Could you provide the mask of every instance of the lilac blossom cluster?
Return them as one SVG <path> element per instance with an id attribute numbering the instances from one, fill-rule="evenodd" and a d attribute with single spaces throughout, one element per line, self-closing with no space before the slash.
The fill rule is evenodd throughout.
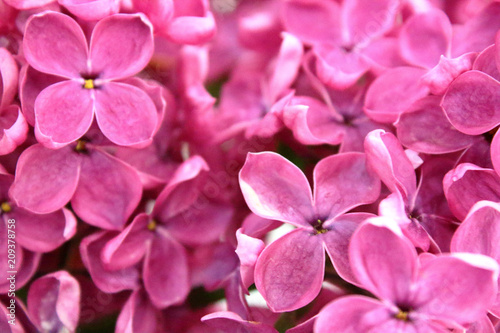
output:
<path id="1" fill-rule="evenodd" d="M 114 332 L 119 333 L 330 333 L 460 333 L 500 333 L 500 135 L 495 134 L 500 123 L 500 1 L 489 0 L 0 0 L 0 267 L 0 333 Z"/>

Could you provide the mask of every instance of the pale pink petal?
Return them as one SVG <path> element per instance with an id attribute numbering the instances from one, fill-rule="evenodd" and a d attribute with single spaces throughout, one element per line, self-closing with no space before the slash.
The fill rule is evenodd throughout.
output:
<path id="1" fill-rule="evenodd" d="M 351 267 L 358 282 L 365 288 L 383 300 L 389 301 L 395 304 L 399 302 L 409 302 L 411 290 L 410 286 L 416 275 L 417 259 L 417 253 L 410 241 L 403 236 L 398 226 L 391 219 L 380 217 L 370 219 L 353 234 L 349 250 Z"/>
<path id="2" fill-rule="evenodd" d="M 110 270 L 105 267 L 100 259 L 101 253 L 107 242 L 113 238 L 118 233 L 104 232 L 99 232 L 86 237 L 80 242 L 80 255 L 85 266 L 91 276 L 94 283 L 99 289 L 107 293 L 115 293 L 124 290 L 130 289 L 134 290 L 139 287 L 139 272 L 138 268 L 134 266 L 118 270 Z"/>
<path id="3" fill-rule="evenodd" d="M 174 5 L 173 0 L 152 0 L 148 1 L 138 0 L 132 0 L 133 5 L 136 11 L 146 14 L 149 19 L 155 28 L 155 32 L 163 30 L 168 26 L 174 14 Z"/>
<path id="4" fill-rule="evenodd" d="M 0 109 L 12 103 L 13 100 L 17 92 L 18 82 L 18 67 L 16 62 L 12 55 L 4 48 L 0 48 Z"/>
<path id="5" fill-rule="evenodd" d="M 149 96 L 142 90 L 136 87 L 126 84 L 115 82 L 108 82 L 99 89 L 95 89 L 95 109 L 97 122 L 104 135 L 113 142 L 119 145 L 129 146 L 133 145 L 142 147 L 150 143 L 157 129 L 158 116 L 155 105 Z"/>
<path id="6" fill-rule="evenodd" d="M 65 7 L 74 15 L 81 19 L 90 21 L 95 20 L 99 20 L 111 15 L 119 12 L 120 6 L 120 0 L 58 0 L 59 4 Z"/>
<path id="7" fill-rule="evenodd" d="M 324 225 L 325 232 L 318 235 L 322 239 L 324 247 L 328 254 L 337 273 L 345 280 L 354 284 L 358 284 L 356 279 L 353 274 L 349 260 L 349 246 L 352 235 L 362 222 L 374 216 L 373 214 L 363 213 L 351 213 L 349 214 L 342 215 L 332 220 L 327 221 Z"/>
<path id="8" fill-rule="evenodd" d="M 374 202 L 378 197 L 380 193 L 380 181 L 370 172 L 366 169 L 366 159 L 364 153 L 345 153 L 330 156 L 320 161 L 314 169 L 314 203 L 319 219 L 330 219 L 348 211 L 357 206 Z"/>
<path id="9" fill-rule="evenodd" d="M 418 281 L 416 285 L 416 294 L 413 302 L 415 311 L 446 320 L 454 321 L 460 324 L 466 324 L 481 319 L 493 303 L 497 293 L 498 264 L 494 259 L 480 254 L 462 253 L 457 253 L 450 255 L 444 255 L 424 262 L 418 276 Z"/>
<path id="10" fill-rule="evenodd" d="M 379 37 L 392 28 L 395 18 L 399 11 L 399 1 L 395 0 L 349 0 L 343 2 L 342 11 L 342 22 L 345 26 L 344 37 L 343 35 L 344 42 L 350 45 L 354 45 L 358 44 L 365 45 L 371 40 Z"/>
<path id="11" fill-rule="evenodd" d="M 490 150 L 492 163 L 496 172 L 500 177 L 500 135 L 495 135 L 491 143 Z"/>
<path id="12" fill-rule="evenodd" d="M 452 83 L 444 96 L 441 104 L 447 116 L 452 124 L 461 132 L 472 135 L 481 134 L 490 130 L 497 126 L 500 121 L 500 83 L 488 75 L 475 70 L 471 70 L 461 75 L 456 79 Z"/>
<path id="13" fill-rule="evenodd" d="M 156 315 L 157 309 L 152 305 L 143 289 L 136 289 L 131 295 L 123 307 L 117 320 L 115 333 L 134 333 L 138 332 L 145 333 L 157 333 L 157 320 Z"/>
<path id="14" fill-rule="evenodd" d="M 340 7 L 336 2 L 315 0 L 315 1 L 293 0 L 283 2 L 282 7 L 282 13 L 283 23 L 287 31 L 299 38 L 303 43 L 312 44 L 320 42 L 325 42 L 340 43 L 341 39 L 340 14 Z M 327 29 L 323 28 L 326 26 L 330 27 Z"/>
<path id="15" fill-rule="evenodd" d="M 392 192 L 399 191 L 404 199 L 411 202 L 416 192 L 416 176 L 411 162 L 408 158 L 398 140 L 392 133 L 381 130 L 374 130 L 367 135 L 365 139 L 365 149 L 368 163 L 371 167 L 384 183 Z"/>
<path id="16" fill-rule="evenodd" d="M 397 137 L 403 145 L 418 152 L 433 154 L 443 154 L 460 150 L 472 145 L 475 141 L 474 137 L 462 133 L 456 130 L 447 119 L 445 114 L 440 105 L 441 98 L 437 96 L 429 96 L 418 101 L 411 106 L 408 111 L 402 113 L 399 119 L 395 125 L 397 129 Z M 432 128 L 431 132 L 428 128 Z"/>
<path id="17" fill-rule="evenodd" d="M 189 281 L 187 260 L 187 256 L 185 250 L 178 242 L 166 235 L 154 237 L 148 245 L 144 262 L 143 273 L 144 285 L 151 301 L 156 307 L 163 308 L 172 305 L 182 303 L 188 295 L 189 289 Z"/>
<path id="18" fill-rule="evenodd" d="M 297 141 L 305 145 L 313 145 L 322 144 L 324 141 L 316 137 L 312 132 L 312 128 L 309 127 L 307 119 L 309 114 L 315 112 L 315 110 L 310 111 L 311 105 L 303 105 L 297 104 L 287 106 L 283 111 L 283 121 L 288 128 L 293 131 L 294 136 Z M 326 124 L 322 121 L 321 125 L 329 125 L 328 123 Z M 330 134 L 331 131 L 324 131 Z"/>
<path id="19" fill-rule="evenodd" d="M 481 200 L 487 200 L 496 202 L 500 201 L 500 178 L 494 170 L 481 168 L 475 165 L 468 163 L 463 163 L 447 173 L 443 180 L 443 184 L 444 192 L 450 208 L 453 213 L 459 220 L 463 220 L 469 211 L 475 203 Z"/>
<path id="20" fill-rule="evenodd" d="M 264 218 L 272 219 L 290 223 L 299 226 L 309 226 L 314 217 L 312 202 L 312 196 L 310 186 L 304 174 L 294 165 L 286 159 L 275 153 L 267 152 L 261 153 L 248 153 L 245 164 L 239 174 L 240 185 L 242 192 L 247 204 L 254 213 Z"/>
<path id="21" fill-rule="evenodd" d="M 377 329 L 388 322 L 395 321 L 394 314 L 386 305 L 375 299 L 364 296 L 347 296 L 334 301 L 325 306 L 317 317 L 314 327 L 314 333 L 323 333 L 340 332 L 351 333 L 370 332 L 377 333 L 387 332 L 410 333 L 406 331 L 381 331 Z"/>
<path id="22" fill-rule="evenodd" d="M 324 84 L 335 89 L 344 89 L 354 85 L 361 76 L 370 69 L 370 62 L 362 54 L 355 51 L 347 51 L 336 45 L 325 45 L 321 44 L 315 46 L 314 51 L 317 57 L 316 68 L 317 75 Z"/>
<path id="23" fill-rule="evenodd" d="M 35 103 L 35 116 L 36 120 L 35 131 L 36 136 L 39 142 L 50 148 L 59 148 L 71 143 L 83 136 L 88 130 L 92 124 L 94 111 L 94 104 L 92 96 L 92 91 L 82 87 L 81 83 L 69 80 L 56 83 L 44 89 L 38 96 Z"/>
<path id="24" fill-rule="evenodd" d="M 204 17 L 186 16 L 177 17 L 173 19 L 166 33 L 169 38 L 176 43 L 183 44 L 202 44 L 207 42 L 216 34 L 216 29 L 215 20 L 211 12 L 207 12 Z"/>
<path id="25" fill-rule="evenodd" d="M 324 262 L 325 252 L 322 245 L 322 239 L 303 229 L 296 229 L 275 241 L 265 248 L 258 258 L 255 270 L 255 285 L 264 298 L 272 311 L 276 312 L 293 311 L 308 304 L 319 294 L 324 273 Z M 276 260 L 273 258 L 281 258 Z"/>
<path id="26" fill-rule="evenodd" d="M 153 53 L 154 48 L 153 31 L 151 24 L 143 14 L 117 14 L 105 18 L 98 22 L 93 31 L 90 44 L 90 56 L 91 72 L 98 75 L 97 79 L 114 79 L 123 78 L 134 75 L 143 69 L 148 63 Z"/>
<path id="27" fill-rule="evenodd" d="M 238 243 L 237 247 L 235 251 L 237 254 L 240 261 L 240 272 L 242 283 L 244 288 L 247 289 L 254 283 L 254 272 L 257 259 L 259 255 L 265 247 L 264 242 L 260 239 L 251 237 L 242 233 L 241 229 L 237 229 L 236 235 Z"/>
<path id="28" fill-rule="evenodd" d="M 57 0 L 4 0 L 5 3 L 15 8 L 20 10 L 24 10 L 42 7 L 52 2 L 54 2 Z"/>
<path id="29" fill-rule="evenodd" d="M 26 140 L 28 132 L 28 125 L 22 113 L 20 108 L 16 105 L 11 105 L 11 106 L 4 108 L 0 117 L 0 130 L 4 129 L 2 135 L 0 139 L 0 155 L 4 155 L 9 153 L 13 151 L 21 144 Z"/>
<path id="30" fill-rule="evenodd" d="M 217 328 L 221 333 L 235 333 L 233 332 L 242 333 L 277 333 L 278 331 L 271 326 L 261 323 L 254 321 L 248 321 L 243 319 L 235 313 L 226 311 L 220 311 L 212 313 L 201 318 L 201 321 L 205 323 L 211 327 Z"/>
<path id="31" fill-rule="evenodd" d="M 283 39 L 279 53 L 276 60 L 271 77 L 269 79 L 267 91 L 269 101 L 273 103 L 281 97 L 286 89 L 288 89 L 295 80 L 302 62 L 303 53 L 303 47 L 301 42 L 294 36 L 285 32 L 282 33 Z"/>
<path id="32" fill-rule="evenodd" d="M 487 255 L 500 262 L 500 250 L 497 245 L 500 240 L 500 204 L 488 201 L 480 201 L 472 207 L 466 218 L 455 232 L 451 244 L 451 251 L 456 252 L 462 252 L 477 253 Z M 496 316 L 500 315 L 500 294 L 497 294 L 495 304 L 490 309 Z"/>
<path id="33" fill-rule="evenodd" d="M 142 196 L 142 187 L 139 176 L 133 168 L 121 161 L 96 149 L 88 152 L 89 157 L 82 160 L 80 180 L 73 197 L 71 201 L 72 207 L 80 218 L 92 225 L 105 229 L 121 229 L 137 206 Z"/>
<path id="34" fill-rule="evenodd" d="M 27 301 L 30 318 L 41 331 L 46 332 L 74 332 L 78 324 L 80 313 L 80 297 L 81 293 L 80 286 L 77 280 L 65 271 L 60 271 L 44 276 L 36 280 L 30 287 Z"/>
<path id="35" fill-rule="evenodd" d="M 29 64 L 39 71 L 55 75 L 63 76 L 69 78 L 80 78 L 82 74 L 87 74 L 88 70 L 87 65 L 87 44 L 85 36 L 81 28 L 73 19 L 66 15 L 51 11 L 44 11 L 46 12 L 31 16 L 26 25 L 23 43 L 24 54 Z"/>
<path id="36" fill-rule="evenodd" d="M 368 88 L 364 110 L 369 117 L 375 121 L 383 123 L 392 123 L 396 121 L 401 113 L 405 111 L 410 107 L 412 103 L 427 95 L 429 91 L 428 87 L 420 81 L 421 77 L 426 73 L 426 70 L 412 67 L 398 67 L 387 71 L 376 79 Z"/>
<path id="37" fill-rule="evenodd" d="M 480 71 L 487 74 L 492 77 L 498 81 L 500 80 L 500 71 L 497 66 L 496 59 L 497 50 L 496 46 L 498 43 L 490 46 L 485 49 L 478 55 L 473 64 L 473 68 L 472 69 Z"/>
<path id="38" fill-rule="evenodd" d="M 459 57 L 450 59 L 443 56 L 440 57 L 439 63 L 422 77 L 422 82 L 429 87 L 431 93 L 435 95 L 443 95 L 446 91 L 453 80 L 461 74 L 472 69 L 472 65 L 477 55 L 476 53 L 466 53 Z"/>
<path id="39" fill-rule="evenodd" d="M 21 155 L 17 164 L 16 171 L 16 178 L 10 190 L 10 195 L 17 205 L 31 211 L 42 214 L 56 211 L 66 205 L 72 197 L 76 189 L 80 175 L 80 156 L 72 152 L 72 149 L 68 147 L 57 150 L 52 150 L 37 144 L 26 149 Z"/>
<path id="40" fill-rule="evenodd" d="M 433 9 L 424 13 L 414 15 L 410 19 L 406 21 L 401 30 L 399 36 L 399 43 L 402 56 L 406 60 L 411 64 L 425 68 L 432 68 L 437 64 L 441 56 L 449 56 L 452 32 L 452 27 L 447 15 L 442 11 L 437 9 Z"/>

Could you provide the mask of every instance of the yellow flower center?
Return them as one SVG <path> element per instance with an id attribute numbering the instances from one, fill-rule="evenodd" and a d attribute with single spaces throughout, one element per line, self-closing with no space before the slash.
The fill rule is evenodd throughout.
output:
<path id="1" fill-rule="evenodd" d="M 3 202 L 2 204 L 1 202 L 0 208 L 2 212 L 7 213 L 11 211 L 12 209 L 11 205 L 7 202 Z"/>
<path id="2" fill-rule="evenodd" d="M 395 318 L 403 321 L 407 321 L 409 320 L 408 316 L 409 318 L 409 312 L 400 310 L 399 311 L 395 316 Z"/>
<path id="3" fill-rule="evenodd" d="M 84 82 L 84 88 L 87 89 L 93 89 L 95 88 L 94 84 L 94 80 L 92 79 L 85 79 Z"/>
<path id="4" fill-rule="evenodd" d="M 86 151 L 86 142 L 82 140 L 78 140 L 77 143 L 76 148 L 75 146 L 75 151 L 79 152 L 83 152 Z"/>
<path id="5" fill-rule="evenodd" d="M 152 220 L 148 223 L 147 228 L 148 230 L 153 231 L 156 229 L 157 224 L 155 220 L 154 219 Z"/>

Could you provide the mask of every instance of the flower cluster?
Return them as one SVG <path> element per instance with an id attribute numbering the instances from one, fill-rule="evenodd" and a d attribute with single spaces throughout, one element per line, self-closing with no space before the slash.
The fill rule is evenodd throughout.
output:
<path id="1" fill-rule="evenodd" d="M 0 333 L 114 332 L 119 333 L 219 333 L 438 332 L 500 333 L 500 134 L 496 134 L 500 124 L 500 2 L 491 0 L 0 0 L 0 291 Z"/>

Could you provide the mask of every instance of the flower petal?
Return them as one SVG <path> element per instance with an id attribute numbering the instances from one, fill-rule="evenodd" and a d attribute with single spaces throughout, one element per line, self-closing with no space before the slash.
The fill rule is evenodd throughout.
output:
<path id="1" fill-rule="evenodd" d="M 120 0 L 58 0 L 59 4 L 65 7 L 74 15 L 84 20 L 91 21 L 96 20 L 100 20 L 106 17 L 119 12 L 120 6 Z"/>
<path id="2" fill-rule="evenodd" d="M 201 321 L 205 323 L 211 327 L 215 328 L 222 333 L 232 333 L 236 332 L 241 333 L 277 333 L 277 330 L 271 326 L 261 323 L 254 321 L 248 321 L 243 319 L 235 313 L 226 311 L 220 311 L 218 312 L 214 312 L 203 317 L 202 317 Z"/>
<path id="3" fill-rule="evenodd" d="M 2 114 L 3 113 L 0 117 L 0 129 L 3 133 L 0 139 L 0 155 L 5 155 L 10 153 L 13 151 L 26 140 L 28 132 L 28 125 L 18 105 L 10 105 L 2 110 Z"/>
<path id="4" fill-rule="evenodd" d="M 129 146 L 134 145 L 140 147 L 144 146 L 150 143 L 157 129 L 158 116 L 155 105 L 149 96 L 142 90 L 131 85 L 115 82 L 108 82 L 99 89 L 95 89 L 96 117 L 99 127 L 105 136 L 114 143 L 120 145 Z"/>
<path id="5" fill-rule="evenodd" d="M 46 148 L 39 144 L 36 144 L 26 149 L 21 155 L 17 164 L 16 171 L 16 178 L 10 190 L 10 195 L 18 206 L 39 214 L 44 214 L 56 211 L 66 205 L 72 197 L 76 189 L 80 175 L 80 165 L 81 161 L 79 155 L 72 152 L 69 147 L 57 150 L 53 150 Z"/>
<path id="6" fill-rule="evenodd" d="M 209 41 L 216 33 L 216 26 L 214 17 L 211 12 L 207 12 L 204 17 L 186 16 L 177 17 L 171 21 L 171 23 L 166 32 L 169 38 L 176 43 L 181 44 L 202 44 Z"/>
<path id="7" fill-rule="evenodd" d="M 157 332 L 157 320 L 156 315 L 157 309 L 152 305 L 143 289 L 136 289 L 132 293 L 122 309 L 116 323 L 116 333 L 133 333 L 137 332 L 146 333 L 153 333 Z"/>
<path id="8" fill-rule="evenodd" d="M 121 229 L 138 204 L 142 196 L 142 185 L 139 177 L 137 173 L 133 168 L 113 157 L 96 149 L 88 151 L 88 157 L 82 159 L 80 181 L 73 197 L 71 201 L 72 207 L 79 217 L 90 224 L 105 229 Z"/>
<path id="9" fill-rule="evenodd" d="M 415 311 L 444 320 L 454 321 L 463 325 L 479 320 L 487 311 L 495 299 L 497 292 L 498 264 L 491 258 L 480 254 L 462 253 L 457 253 L 450 255 L 445 255 L 423 262 L 418 278 L 415 297 L 412 301 Z"/>
<path id="10" fill-rule="evenodd" d="M 239 174 L 239 180 L 241 189 L 247 204 L 254 213 L 264 218 L 272 219 L 290 223 L 299 226 L 309 226 L 314 217 L 312 202 L 312 196 L 310 186 L 305 176 L 300 169 L 284 158 L 275 153 L 267 152 L 261 153 L 249 153 L 245 163 Z"/>
<path id="11" fill-rule="evenodd" d="M 472 135 L 481 134 L 490 130 L 497 126 L 500 122 L 500 83 L 488 75 L 475 70 L 471 70 L 462 74 L 452 82 L 443 98 L 441 105 L 450 121 L 458 130 L 464 133 Z"/>
<path id="12" fill-rule="evenodd" d="M 401 29 L 399 36 L 399 42 L 401 54 L 405 60 L 414 65 L 426 68 L 432 68 L 439 62 L 441 55 L 448 56 L 450 49 L 452 31 L 452 27 L 447 15 L 442 11 L 435 8 L 430 10 L 413 16 L 407 20 Z"/>
<path id="13" fill-rule="evenodd" d="M 38 96 L 35 102 L 35 133 L 39 142 L 50 148 L 59 148 L 71 143 L 80 138 L 86 133 L 92 124 L 94 111 L 94 104 L 91 91 L 83 88 L 79 82 L 69 80 L 56 83 L 44 89 Z"/>
<path id="14" fill-rule="evenodd" d="M 319 218 L 326 220 L 337 216 L 357 206 L 374 202 L 378 197 L 380 193 L 380 181 L 372 173 L 367 170 L 365 154 L 361 153 L 344 153 L 326 157 L 318 163 L 314 169 L 314 204 Z"/>
<path id="15" fill-rule="evenodd" d="M 73 19 L 66 15 L 51 11 L 46 11 L 39 14 L 31 16 L 26 23 L 23 45 L 24 54 L 29 64 L 39 71 L 50 74 L 62 76 L 68 78 L 80 78 L 82 74 L 87 73 L 87 42 L 84 34 L 81 28 Z"/>
<path id="16" fill-rule="evenodd" d="M 355 232 L 352 237 L 349 251 L 351 267 L 360 285 L 384 301 L 389 301 L 393 304 L 408 302 L 411 290 L 411 283 L 416 275 L 417 261 L 417 253 L 411 242 L 402 235 L 401 231 L 395 222 L 383 217 L 378 217 L 370 219 Z"/>
<path id="17" fill-rule="evenodd" d="M 154 237 L 152 241 L 148 246 L 144 263 L 143 272 L 144 286 L 152 303 L 159 308 L 163 308 L 175 304 L 179 304 L 185 300 L 189 292 L 189 282 L 187 258 L 185 249 L 175 240 L 166 235 Z"/>
<path id="18" fill-rule="evenodd" d="M 117 14 L 105 18 L 99 21 L 96 25 L 93 31 L 90 43 L 90 56 L 91 72 L 98 75 L 98 79 L 116 79 L 123 78 L 134 75 L 143 69 L 149 61 L 153 53 L 154 48 L 153 35 L 153 29 L 151 24 L 143 14 Z"/>
<path id="19" fill-rule="evenodd" d="M 292 311 L 308 304 L 318 295 L 323 280 L 325 252 L 323 248 L 321 239 L 310 232 L 299 228 L 283 236 L 266 247 L 260 255 L 257 261 L 255 271 L 255 285 L 266 301 L 270 309 L 274 312 Z"/>

